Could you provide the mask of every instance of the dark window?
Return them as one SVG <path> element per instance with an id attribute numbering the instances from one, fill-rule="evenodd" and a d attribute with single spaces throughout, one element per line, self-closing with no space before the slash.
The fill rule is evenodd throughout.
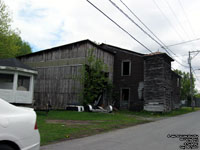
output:
<path id="1" fill-rule="evenodd" d="M 17 90 L 22 91 L 29 91 L 30 83 L 30 77 L 19 75 L 18 77 L 18 81 Z"/>
<path id="2" fill-rule="evenodd" d="M 129 99 L 129 89 L 122 89 L 122 100 L 124 101 L 128 101 Z"/>
<path id="3" fill-rule="evenodd" d="M 13 89 L 13 87 L 14 75 L 12 74 L 0 74 L 0 89 Z"/>
<path id="4" fill-rule="evenodd" d="M 128 76 L 132 73 L 129 72 L 131 72 L 131 68 L 130 64 L 131 66 L 130 61 L 124 61 L 122 64 L 122 75 L 124 76 Z"/>

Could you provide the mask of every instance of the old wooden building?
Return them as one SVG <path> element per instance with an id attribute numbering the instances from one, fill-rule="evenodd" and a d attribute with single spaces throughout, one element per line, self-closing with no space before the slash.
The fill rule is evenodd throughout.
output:
<path id="1" fill-rule="evenodd" d="M 173 110 L 171 109 L 179 108 L 180 106 L 180 77 L 171 70 L 171 61 L 173 61 L 173 59 L 166 54 L 164 53 L 157 52 L 155 53 L 149 54 L 144 56 L 144 110 L 150 111 L 165 112 Z"/>
<path id="2" fill-rule="evenodd" d="M 123 109 L 138 110 L 142 110 L 143 108 L 143 88 L 144 74 L 143 76 L 144 69 L 143 58 L 143 54 L 137 53 L 130 50 L 128 50 L 113 46 L 105 44 L 101 44 L 100 46 L 110 51 L 115 53 L 114 60 L 114 71 L 113 76 L 114 92 L 114 96 L 115 106 L 118 108 Z"/>
<path id="3" fill-rule="evenodd" d="M 54 109 L 63 109 L 68 104 L 80 104 L 81 97 L 80 96 L 80 92 L 83 87 L 78 79 L 81 75 L 80 71 L 83 65 L 87 63 L 86 59 L 90 50 L 93 49 L 96 57 L 101 58 L 108 67 L 108 75 L 114 86 L 114 92 L 112 99 L 107 99 L 103 97 L 104 101 L 112 101 L 115 106 L 120 109 L 140 110 L 144 109 L 148 111 L 169 111 L 179 107 L 180 99 L 180 77 L 171 70 L 171 62 L 173 59 L 164 53 L 155 53 L 147 55 L 134 52 L 129 50 L 106 44 L 102 44 L 98 45 L 90 40 L 85 40 L 77 42 L 41 51 L 19 57 L 20 60 L 38 71 L 38 75 L 36 79 L 34 96 L 36 108 L 44 108 L 49 101 Z"/>
<path id="4" fill-rule="evenodd" d="M 93 49 L 93 53 L 97 58 L 101 58 L 106 65 L 107 63 L 108 69 L 108 74 L 110 79 L 113 80 L 113 74 L 114 54 L 111 52 L 104 49 L 90 40 L 85 40 L 77 42 L 45 50 L 19 57 L 21 61 L 38 71 L 38 75 L 36 78 L 34 98 L 36 107 L 39 109 L 44 109 L 49 102 L 51 104 L 53 109 L 61 109 L 65 108 L 67 104 L 76 104 L 76 105 L 80 104 L 80 92 L 82 88 L 79 78 L 81 74 L 82 65 L 86 63 L 86 58 L 90 50 Z"/>

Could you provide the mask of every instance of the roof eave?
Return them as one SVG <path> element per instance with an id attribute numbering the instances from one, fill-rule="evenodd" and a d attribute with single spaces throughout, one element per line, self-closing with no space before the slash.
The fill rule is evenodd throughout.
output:
<path id="1" fill-rule="evenodd" d="M 35 70 L 30 70 L 22 68 L 14 67 L 4 66 L 0 66 L 0 70 L 6 70 L 13 71 L 17 71 L 21 72 L 28 73 L 36 75 L 39 73 Z"/>

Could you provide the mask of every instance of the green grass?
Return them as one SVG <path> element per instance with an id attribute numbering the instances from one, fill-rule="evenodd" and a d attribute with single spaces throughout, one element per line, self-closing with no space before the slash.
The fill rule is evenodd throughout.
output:
<path id="1" fill-rule="evenodd" d="M 152 118 L 161 117 L 171 117 L 184 114 L 196 111 L 199 110 L 200 110 L 200 108 L 195 108 L 194 111 L 192 111 L 192 108 L 190 107 L 183 107 L 180 109 L 174 110 L 170 112 L 159 113 L 157 112 L 149 112 L 145 111 L 137 112 L 123 111 L 119 113 L 129 114 L 142 117 L 154 117 Z"/>
<path id="2" fill-rule="evenodd" d="M 96 134 L 102 132 L 108 131 L 114 129 L 125 127 L 142 123 L 147 122 L 147 121 L 140 119 L 135 118 L 137 117 L 132 116 L 122 113 L 113 113 L 109 114 L 103 113 L 75 112 L 69 111 L 50 111 L 47 116 L 45 112 L 37 112 L 37 118 L 38 116 L 37 122 L 41 137 L 41 145 L 43 145 L 52 142 L 64 139 L 69 139 L 65 136 L 69 136 L 70 139 L 73 138 L 81 137 Z M 62 123 L 47 123 L 46 120 L 78 120 L 90 122 L 89 124 L 83 125 L 66 125 Z"/>
<path id="3" fill-rule="evenodd" d="M 149 118 L 170 117 L 191 112 L 192 112 L 191 108 L 181 108 L 183 109 L 176 110 L 169 113 L 152 113 L 144 111 L 140 112 L 120 111 L 113 113 L 110 114 L 104 113 L 74 112 L 70 111 L 49 111 L 48 115 L 44 112 L 38 111 L 37 114 L 37 122 L 40 133 L 41 139 L 41 145 L 44 145 L 52 142 L 69 139 L 82 137 L 95 134 L 126 127 L 135 125 L 148 122 L 150 122 L 143 118 Z M 71 121 L 69 120 L 84 121 L 89 123 L 87 124 L 74 124 L 66 125 L 65 121 Z M 64 122 L 47 123 L 47 120 L 61 120 Z"/>

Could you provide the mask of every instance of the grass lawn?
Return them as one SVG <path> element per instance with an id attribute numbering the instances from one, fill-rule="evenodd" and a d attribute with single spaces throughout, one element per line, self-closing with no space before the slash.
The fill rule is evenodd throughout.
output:
<path id="1" fill-rule="evenodd" d="M 139 112 L 123 111 L 121 113 L 129 114 L 142 117 L 152 117 L 150 118 L 154 117 L 152 118 L 167 117 L 171 117 L 184 114 L 188 113 L 193 112 L 191 107 L 181 107 L 183 108 L 179 109 L 169 112 L 163 113 L 158 113 L 154 112 L 156 113 L 144 111 Z M 197 107 L 193 110 L 196 111 L 200 110 L 200 108 L 197 108 Z"/>
<path id="2" fill-rule="evenodd" d="M 139 124 L 148 122 L 151 120 L 147 120 L 144 118 L 150 118 L 169 117 L 178 115 L 186 113 L 192 112 L 191 108 L 184 108 L 168 113 L 152 113 L 144 111 L 140 112 L 120 111 L 109 114 L 105 113 L 95 113 L 83 112 L 61 111 L 49 111 L 48 115 L 44 112 L 38 111 L 37 114 L 37 122 L 40 133 L 41 139 L 41 145 L 44 145 L 53 142 L 57 141 L 70 139 L 77 138 L 104 132 L 116 129 L 122 128 Z"/>

